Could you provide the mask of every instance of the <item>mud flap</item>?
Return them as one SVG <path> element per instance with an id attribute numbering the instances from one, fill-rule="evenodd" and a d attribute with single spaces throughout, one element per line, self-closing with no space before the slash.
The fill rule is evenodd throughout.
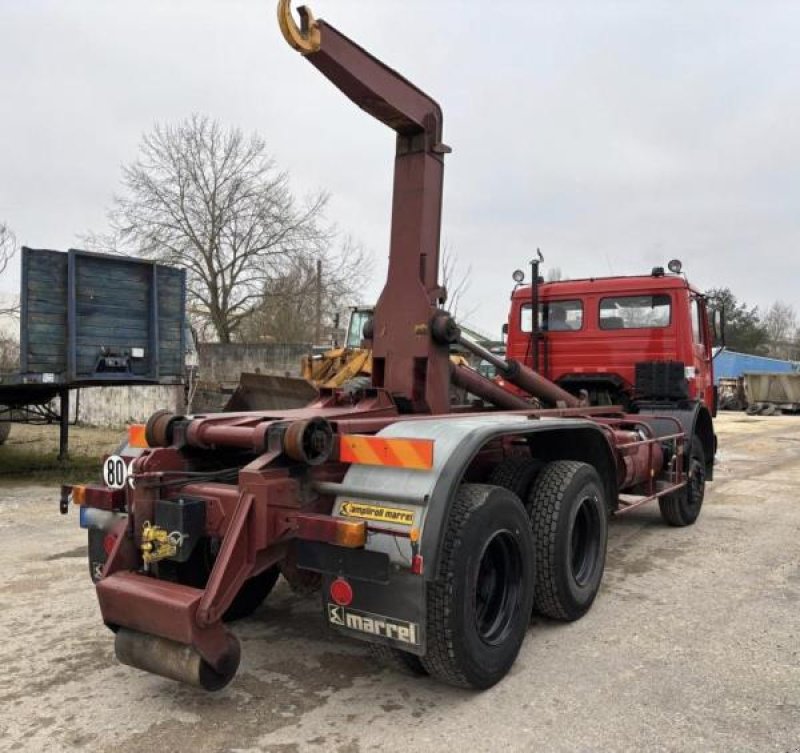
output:
<path id="1" fill-rule="evenodd" d="M 347 606 L 338 604 L 331 598 L 331 585 L 340 575 L 331 573 L 323 573 L 322 602 L 325 620 L 330 628 L 358 640 L 384 644 L 422 656 L 426 646 L 425 623 L 426 587 L 424 578 L 415 574 L 395 570 L 391 574 L 388 583 L 382 584 L 345 576 L 353 591 L 353 599 Z"/>

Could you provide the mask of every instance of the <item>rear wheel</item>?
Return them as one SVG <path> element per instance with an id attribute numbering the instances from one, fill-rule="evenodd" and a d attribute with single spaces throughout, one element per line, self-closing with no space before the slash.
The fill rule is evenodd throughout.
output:
<path id="1" fill-rule="evenodd" d="M 186 563 L 179 563 L 166 560 L 159 563 L 159 576 L 174 580 L 179 583 L 197 588 L 205 588 L 216 558 L 211 549 L 209 539 L 199 541 Z M 280 566 L 276 565 L 245 581 L 231 604 L 225 612 L 222 619 L 226 622 L 242 619 L 254 613 L 267 597 L 274 587 L 280 574 Z"/>
<path id="2" fill-rule="evenodd" d="M 529 504 L 536 555 L 536 580 L 534 604 L 536 611 L 551 618 L 568 621 L 576 620 L 589 610 L 598 592 L 604 569 L 608 531 L 607 524 L 607 510 L 601 479 L 593 466 L 578 461 L 555 461 L 546 465 L 539 475 L 531 491 Z"/>
<path id="3" fill-rule="evenodd" d="M 427 653 L 422 659 L 422 665 L 433 677 L 452 685 L 482 689 L 492 686 L 505 676 L 515 660 L 525 636 L 532 605 L 534 566 L 533 543 L 527 516 L 520 500 L 508 490 L 492 485 L 465 484 L 460 487 L 445 530 L 439 579 L 429 585 L 427 600 Z"/>
<path id="4" fill-rule="evenodd" d="M 231 604 L 223 615 L 223 622 L 229 622 L 245 618 L 253 614 L 269 595 L 274 587 L 280 574 L 280 568 L 276 565 L 255 576 L 250 578 L 244 583 Z"/>
<path id="5" fill-rule="evenodd" d="M 699 516 L 704 498 L 706 475 L 705 455 L 700 438 L 694 435 L 689 450 L 688 479 L 686 487 L 673 494 L 660 498 L 659 505 L 662 519 L 671 526 L 681 527 L 693 524 Z"/>
<path id="6" fill-rule="evenodd" d="M 544 465 L 542 461 L 523 455 L 513 455 L 506 458 L 495 467 L 488 480 L 489 484 L 502 487 L 512 492 L 525 504 L 529 497 L 530 488 Z"/>

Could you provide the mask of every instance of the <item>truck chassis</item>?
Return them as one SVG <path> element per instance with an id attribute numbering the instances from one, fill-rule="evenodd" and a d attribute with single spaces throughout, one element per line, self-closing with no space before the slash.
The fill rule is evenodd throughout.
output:
<path id="1" fill-rule="evenodd" d="M 383 661 L 460 686 L 484 689 L 499 681 L 514 663 L 533 611 L 561 620 L 576 620 L 590 610 L 604 570 L 608 518 L 657 499 L 669 524 L 690 525 L 700 512 L 706 480 L 712 477 L 715 445 L 710 413 L 700 401 L 638 405 L 634 414 L 615 406 L 593 407 L 518 362 L 502 361 L 503 377 L 551 408 L 541 408 L 448 359 L 450 344 L 464 341 L 457 324 L 442 307 L 447 294 L 437 281 L 443 169 L 442 116 L 439 106 L 421 91 L 303 7 L 296 25 L 287 0 L 280 0 L 277 17 L 286 40 L 360 107 L 398 133 L 388 281 L 364 334 L 373 356 L 372 386 L 355 392 L 323 390 L 317 400 L 303 409 L 192 416 L 158 412 L 107 461 L 106 484 L 64 487 L 61 511 L 76 503 L 89 533 L 91 567 L 104 622 L 115 632 L 116 655 L 126 664 L 210 690 L 226 686 L 237 672 L 241 647 L 225 621 L 254 612 L 282 574 L 295 589 L 320 588 L 325 619 L 332 629 L 369 642 Z M 449 405 L 451 380 L 484 400 L 484 410 Z"/>

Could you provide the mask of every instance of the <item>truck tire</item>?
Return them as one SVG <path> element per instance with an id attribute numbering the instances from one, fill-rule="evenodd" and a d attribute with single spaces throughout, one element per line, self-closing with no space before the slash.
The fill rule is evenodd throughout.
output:
<path id="1" fill-rule="evenodd" d="M 203 539 L 195 548 L 190 557 L 185 563 L 171 562 L 167 560 L 159 563 L 159 576 L 196 588 L 205 588 L 216 558 L 211 552 L 208 539 Z M 247 580 L 246 580 L 221 619 L 225 622 L 230 622 L 245 618 L 254 613 L 272 591 L 280 574 L 280 567 L 276 565 Z"/>
<path id="2" fill-rule="evenodd" d="M 419 656 L 382 644 L 369 643 L 369 648 L 370 654 L 375 661 L 382 666 L 397 671 L 415 676 L 421 676 L 428 675 Z"/>
<path id="3" fill-rule="evenodd" d="M 536 582 L 534 596 L 534 608 L 538 613 L 558 620 L 573 621 L 584 615 L 590 608 L 598 592 L 604 570 L 608 531 L 606 502 L 601 479 L 593 466 L 578 461 L 556 461 L 547 464 L 540 473 L 531 491 L 529 505 L 536 557 Z"/>
<path id="4" fill-rule="evenodd" d="M 0 421 L 0 445 L 4 444 L 8 437 L 11 429 L 11 421 Z"/>
<path id="5" fill-rule="evenodd" d="M 224 622 L 231 622 L 248 617 L 254 613 L 272 591 L 280 574 L 280 568 L 276 565 L 249 579 L 244 583 L 231 604 L 225 612 L 222 618 Z"/>
<path id="6" fill-rule="evenodd" d="M 659 499 L 659 506 L 662 518 L 669 525 L 680 527 L 691 525 L 696 521 L 700 513 L 704 497 L 706 474 L 705 454 L 700 439 L 695 435 L 691 442 L 689 456 L 689 479 L 686 487 L 678 492 Z"/>
<path id="7" fill-rule="evenodd" d="M 514 493 L 524 504 L 529 498 L 530 489 L 538 474 L 544 466 L 543 462 L 525 455 L 515 455 L 506 458 L 494 468 L 488 479 L 489 484 L 502 487 Z"/>
<path id="8" fill-rule="evenodd" d="M 491 687 L 504 677 L 516 659 L 528 627 L 533 598 L 534 568 L 533 541 L 526 512 L 520 500 L 512 493 L 500 487 L 480 484 L 462 484 L 450 513 L 444 534 L 439 577 L 429 585 L 427 595 L 427 652 L 421 664 L 436 679 L 455 686 L 479 689 Z"/>

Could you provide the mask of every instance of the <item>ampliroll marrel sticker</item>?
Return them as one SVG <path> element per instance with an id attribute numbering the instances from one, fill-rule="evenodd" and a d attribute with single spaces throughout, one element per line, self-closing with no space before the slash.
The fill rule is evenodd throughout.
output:
<path id="1" fill-rule="evenodd" d="M 411 526 L 414 522 L 414 511 L 402 508 L 389 507 L 377 504 L 372 504 L 349 501 L 343 502 L 339 511 L 339 515 L 377 522 L 388 523 L 393 523 L 405 526 Z"/>

